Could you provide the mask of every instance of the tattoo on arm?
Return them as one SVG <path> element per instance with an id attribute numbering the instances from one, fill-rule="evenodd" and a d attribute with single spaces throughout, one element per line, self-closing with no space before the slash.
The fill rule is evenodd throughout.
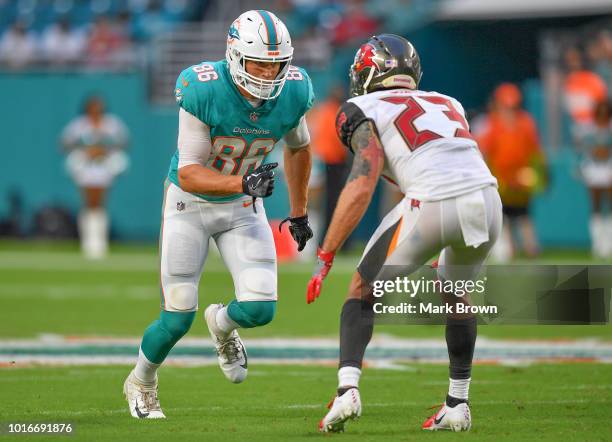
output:
<path id="1" fill-rule="evenodd" d="M 376 131 L 374 128 L 373 123 L 369 121 L 365 121 L 354 132 L 351 139 L 351 146 L 355 154 L 351 171 L 347 180 L 347 184 L 357 179 L 362 176 L 377 179 L 380 171 L 383 159 L 383 150 Z"/>

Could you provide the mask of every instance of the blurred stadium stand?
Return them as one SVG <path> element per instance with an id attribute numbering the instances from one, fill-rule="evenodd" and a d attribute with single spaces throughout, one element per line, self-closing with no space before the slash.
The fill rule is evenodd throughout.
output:
<path id="1" fill-rule="evenodd" d="M 179 30 L 157 37 L 153 42 L 152 49 L 150 77 L 151 97 L 153 102 L 160 104 L 166 104 L 174 102 L 175 98 L 173 86 L 179 73 L 186 67 L 194 64 L 202 60 L 217 60 L 225 57 L 226 32 L 226 22 L 207 21 L 202 24 L 186 25 Z"/>
<path id="2" fill-rule="evenodd" d="M 67 17 L 74 22 L 77 27 L 89 26 L 99 15 L 118 16 L 125 12 L 130 12 L 130 25 L 138 35 L 143 35 L 141 28 L 149 20 L 153 20 L 153 16 L 159 16 L 159 20 L 168 23 L 177 23 L 200 18 L 206 7 L 207 0 L 0 0 L 0 31 L 4 31 L 11 23 L 18 19 L 25 22 L 35 32 L 40 32 L 63 17 Z"/>
<path id="3" fill-rule="evenodd" d="M 29 220 L 41 207 L 55 205 L 67 206 L 76 214 L 79 198 L 64 169 L 58 139 L 62 126 L 78 112 L 83 95 L 95 91 L 105 95 L 111 111 L 128 123 L 132 136 L 130 145 L 131 169 L 117 180 L 109 199 L 109 208 L 117 238 L 153 240 L 157 236 L 163 181 L 175 146 L 176 120 L 173 91 L 177 74 L 185 67 L 206 59 L 218 59 L 224 56 L 226 30 L 231 20 L 248 8 L 270 8 L 285 20 L 294 37 L 296 52 L 295 63 L 309 68 L 318 97 L 324 97 L 331 85 L 348 82 L 347 71 L 358 45 L 372 30 L 399 33 L 412 40 L 419 50 L 424 68 L 422 88 L 436 90 L 457 97 L 469 110 L 483 111 L 490 93 L 500 82 L 511 81 L 522 85 L 526 108 L 535 117 L 544 139 L 542 145 L 550 154 L 551 187 L 534 201 L 532 209 L 542 246 L 589 247 L 588 225 L 589 201 L 585 188 L 572 173 L 574 157 L 567 133 L 555 134 L 550 125 L 563 129 L 564 125 L 550 116 L 550 63 L 547 49 L 556 29 L 572 35 L 583 32 L 584 26 L 609 27 L 601 15 L 612 12 L 610 0 L 556 1 L 416 0 L 340 1 L 300 0 L 255 1 L 205 0 L 0 0 L 0 35 L 5 35 L 18 19 L 38 44 L 46 31 L 64 17 L 69 19 L 73 29 L 89 35 L 99 16 L 108 17 L 114 30 L 127 31 L 130 54 L 127 62 L 92 65 L 87 62 L 87 49 L 75 63 L 56 66 L 39 56 L 17 68 L 4 63 L 0 76 L 0 93 L 3 105 L 0 116 L 1 143 L 5 154 L 0 183 L 0 218 L 9 218 L 9 195 L 16 190 L 23 197 L 23 218 Z M 272 218 L 286 215 L 283 189 L 266 203 Z M 379 214 L 372 213 L 361 230 L 364 237 L 374 228 Z M 351 25 L 354 18 L 364 27 Z M 31 221 L 23 230 L 31 231 Z"/>

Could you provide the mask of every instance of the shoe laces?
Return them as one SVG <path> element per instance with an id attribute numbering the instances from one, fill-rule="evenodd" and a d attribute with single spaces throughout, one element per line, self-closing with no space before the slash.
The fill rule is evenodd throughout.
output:
<path id="1" fill-rule="evenodd" d="M 149 386 L 142 385 L 141 388 L 142 397 L 145 407 L 150 411 L 161 411 L 161 407 L 158 397 L 157 385 L 153 386 L 149 387 Z"/>
<path id="2" fill-rule="evenodd" d="M 237 337 L 230 337 L 219 344 L 217 352 L 219 355 L 225 357 L 228 363 L 233 363 L 239 361 L 240 357 L 242 353 L 243 347 Z"/>

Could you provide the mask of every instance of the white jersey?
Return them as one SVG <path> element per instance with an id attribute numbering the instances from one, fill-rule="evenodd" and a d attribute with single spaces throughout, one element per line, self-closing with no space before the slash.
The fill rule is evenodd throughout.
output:
<path id="1" fill-rule="evenodd" d="M 342 113 L 361 114 L 361 120 L 368 119 L 373 121 L 378 131 L 384 149 L 385 159 L 383 175 L 396 183 L 407 197 L 423 201 L 437 201 L 462 195 L 490 185 L 497 186 L 497 181 L 488 168 L 483 159 L 476 142 L 470 134 L 463 107 L 456 99 L 439 93 L 405 89 L 393 89 L 368 94 L 350 99 L 343 107 L 339 115 L 338 128 L 348 116 L 341 117 Z M 361 112 L 351 109 L 350 103 L 357 106 Z M 356 128 L 359 122 L 355 120 L 352 130 Z"/>

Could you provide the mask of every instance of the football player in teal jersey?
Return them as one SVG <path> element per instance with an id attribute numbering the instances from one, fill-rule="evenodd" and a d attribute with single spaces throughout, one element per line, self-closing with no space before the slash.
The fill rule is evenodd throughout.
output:
<path id="1" fill-rule="evenodd" d="M 184 70 L 178 78 L 175 91 L 179 107 L 178 148 L 172 159 L 166 184 L 160 240 L 162 310 L 159 318 L 146 329 L 141 343 L 137 365 L 125 381 L 124 390 L 131 415 L 137 418 L 164 418 L 157 395 L 157 370 L 173 346 L 189 330 L 198 308 L 198 287 L 211 237 L 216 244 L 233 278 L 236 299 L 227 305 L 213 303 L 204 311 L 204 317 L 216 348 L 220 367 L 227 378 L 234 383 L 242 382 L 247 376 L 247 354 L 236 329 L 262 326 L 270 322 L 275 314 L 277 295 L 276 257 L 272 234 L 261 199 L 273 193 L 275 163 L 262 164 L 281 137 L 285 141 L 284 162 L 290 201 L 289 229 L 301 252 L 312 235 L 306 211 L 308 181 L 311 167 L 310 140 L 304 116 L 311 106 L 314 98 L 310 79 L 303 69 L 291 66 L 293 51 L 288 30 L 274 14 L 263 10 L 252 10 L 244 13 L 233 22 L 228 32 L 226 60 L 200 63 Z M 204 293 L 211 298 L 218 294 Z"/>

